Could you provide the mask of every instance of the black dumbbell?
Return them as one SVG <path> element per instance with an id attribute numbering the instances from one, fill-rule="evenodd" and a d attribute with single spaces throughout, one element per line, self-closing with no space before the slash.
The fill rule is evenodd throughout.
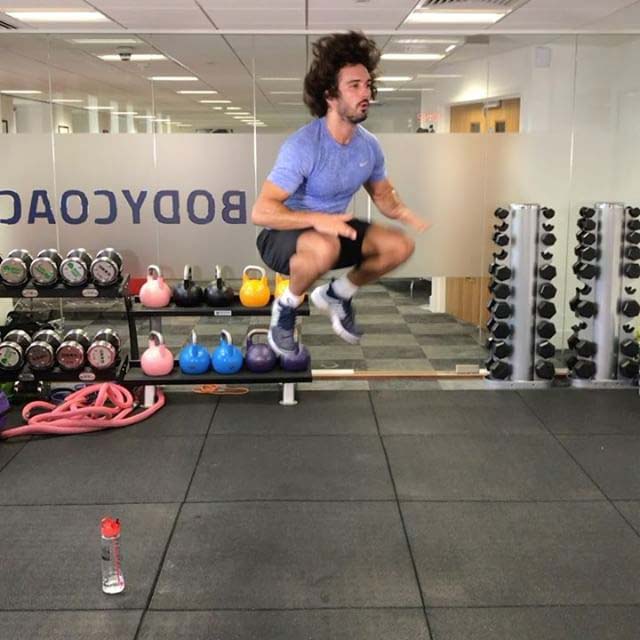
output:
<path id="1" fill-rule="evenodd" d="M 508 223 L 506 221 L 502 221 L 501 224 L 494 224 L 493 227 L 495 231 L 503 233 L 507 231 L 509 227 Z"/>
<path id="2" fill-rule="evenodd" d="M 556 241 L 556 236 L 552 233 L 546 232 L 541 234 L 540 239 L 543 245 L 548 246 L 552 246 L 554 245 Z"/>
<path id="3" fill-rule="evenodd" d="M 636 244 L 640 243 L 640 232 L 638 231 L 631 231 L 627 233 L 625 237 L 627 241 L 628 242 L 632 244 Z"/>
<path id="4" fill-rule="evenodd" d="M 497 208 L 494 213 L 494 215 L 498 218 L 502 220 L 506 219 L 509 215 L 509 211 L 503 208 Z"/>
<path id="5" fill-rule="evenodd" d="M 637 301 L 633 300 L 626 300 L 621 303 L 620 308 L 621 313 L 627 317 L 632 318 L 637 316 L 640 312 L 640 305 Z"/>
<path id="6" fill-rule="evenodd" d="M 539 274 L 542 279 L 550 281 L 556 277 L 557 273 L 555 266 L 548 264 L 543 264 L 539 269 Z"/>
<path id="7" fill-rule="evenodd" d="M 541 298 L 548 300 L 554 298 L 557 292 L 556 288 L 553 284 L 549 283 L 544 283 L 539 286 L 538 293 Z"/>
<path id="8" fill-rule="evenodd" d="M 499 252 L 493 252 L 492 256 L 493 254 L 494 259 L 499 260 L 505 260 L 508 256 L 508 252 L 503 249 Z"/>
<path id="9" fill-rule="evenodd" d="M 595 214 L 595 209 L 588 207 L 582 207 L 579 212 L 579 215 L 584 218 L 592 218 Z"/>
<path id="10" fill-rule="evenodd" d="M 578 359 L 576 355 L 570 355 L 566 360 L 566 364 L 568 369 L 573 370 L 578 361 Z"/>
<path id="11" fill-rule="evenodd" d="M 501 281 L 505 281 L 509 280 L 512 276 L 512 272 L 510 268 L 505 265 L 501 265 L 493 261 L 489 268 L 489 273 L 493 275 L 496 280 Z"/>
<path id="12" fill-rule="evenodd" d="M 596 248 L 592 246 L 587 246 L 579 245 L 574 251 L 575 255 L 577 256 L 582 260 L 586 261 L 590 261 L 595 260 L 598 256 L 598 252 Z"/>
<path id="13" fill-rule="evenodd" d="M 625 333 L 633 333 L 635 330 L 634 326 L 628 323 L 627 323 L 623 325 L 622 328 Z"/>
<path id="14" fill-rule="evenodd" d="M 577 333 L 573 333 L 567 340 L 567 344 L 570 350 L 575 350 L 577 344 L 580 340 L 580 339 Z"/>
<path id="15" fill-rule="evenodd" d="M 579 303 L 580 303 L 581 299 L 579 295 L 576 295 L 570 299 L 569 302 L 569 306 L 571 311 L 575 312 Z"/>
<path id="16" fill-rule="evenodd" d="M 491 351 L 492 355 L 500 359 L 509 357 L 513 352 L 513 347 L 508 343 L 502 340 L 497 340 L 490 338 L 488 342 L 488 347 Z"/>
<path id="17" fill-rule="evenodd" d="M 640 220 L 638 219 L 630 219 L 627 224 L 627 228 L 631 231 L 636 231 L 640 230 Z"/>
<path id="18" fill-rule="evenodd" d="M 640 208 L 636 207 L 627 207 L 625 210 L 628 215 L 633 218 L 636 218 L 640 216 Z"/>
<path id="19" fill-rule="evenodd" d="M 623 268 L 623 274 L 627 277 L 633 279 L 640 277 L 640 264 L 636 263 L 626 263 Z"/>
<path id="20" fill-rule="evenodd" d="M 598 267 L 590 263 L 585 263 L 580 261 L 573 264 L 573 271 L 579 278 L 589 280 L 594 278 L 598 276 L 599 271 Z"/>
<path id="21" fill-rule="evenodd" d="M 493 242 L 499 246 L 507 246 L 509 243 L 509 236 L 503 233 L 497 232 L 496 231 L 493 235 Z"/>
<path id="22" fill-rule="evenodd" d="M 548 340 L 544 340 L 537 345 L 536 350 L 537 353 L 540 357 L 548 359 L 554 357 L 556 351 L 554 345 L 550 342 Z"/>
<path id="23" fill-rule="evenodd" d="M 554 229 L 554 225 L 549 223 L 543 223 L 542 225 L 542 229 L 547 232 L 552 232 Z"/>
<path id="24" fill-rule="evenodd" d="M 621 362 L 620 367 L 620 372 L 624 377 L 629 378 L 633 378 L 637 377 L 640 369 L 638 363 L 632 360 L 625 359 Z"/>
<path id="25" fill-rule="evenodd" d="M 578 377 L 582 379 L 588 379 L 592 378 L 596 373 L 596 363 L 590 360 L 578 359 L 572 368 L 574 374 Z"/>
<path id="26" fill-rule="evenodd" d="M 591 301 L 584 300 L 580 300 L 576 306 L 574 311 L 579 317 L 586 318 L 590 318 L 594 317 L 597 313 L 597 304 Z"/>
<path id="27" fill-rule="evenodd" d="M 624 291 L 629 295 L 633 295 L 636 293 L 637 289 L 632 286 L 625 286 Z"/>
<path id="28" fill-rule="evenodd" d="M 555 325 L 547 320 L 541 320 L 537 325 L 537 330 L 538 336 L 544 339 L 550 339 L 555 335 L 556 331 Z"/>
<path id="29" fill-rule="evenodd" d="M 538 378 L 549 380 L 553 379 L 555 375 L 555 368 L 552 362 L 545 360 L 538 360 L 535 365 L 535 372 Z"/>
<path id="30" fill-rule="evenodd" d="M 627 259 L 635 261 L 640 259 L 640 247 L 631 245 L 625 248 L 624 254 Z"/>
<path id="31" fill-rule="evenodd" d="M 580 232 L 575 235 L 579 243 L 585 245 L 592 245 L 596 243 L 597 239 L 596 235 L 592 232 Z"/>
<path id="32" fill-rule="evenodd" d="M 540 208 L 540 213 L 547 219 L 552 219 L 555 215 L 555 210 L 551 208 L 545 207 Z"/>
<path id="33" fill-rule="evenodd" d="M 580 294 L 581 295 L 588 295 L 592 292 L 592 287 L 585 283 L 582 287 L 583 288 L 576 288 L 576 293 Z"/>
<path id="34" fill-rule="evenodd" d="M 597 346 L 595 342 L 587 340 L 580 340 L 576 343 L 575 350 L 578 355 L 584 358 L 592 358 L 597 352 Z"/>
<path id="35" fill-rule="evenodd" d="M 549 319 L 553 317 L 556 313 L 556 309 L 555 305 L 551 302 L 546 300 L 542 300 L 544 301 L 539 302 L 537 306 L 538 315 L 543 318 Z"/>
<path id="36" fill-rule="evenodd" d="M 597 223 L 594 219 L 590 218 L 580 218 L 577 223 L 578 227 L 583 231 L 593 231 L 597 228 Z"/>
<path id="37" fill-rule="evenodd" d="M 640 353 L 640 345 L 638 345 L 638 342 L 632 339 L 624 339 L 620 344 L 620 350 L 622 354 L 628 357 L 632 358 L 636 358 Z"/>
<path id="38" fill-rule="evenodd" d="M 540 256 L 543 260 L 548 261 L 550 261 L 553 257 L 553 253 L 552 253 L 548 251 L 542 251 L 540 254 Z"/>
<path id="39" fill-rule="evenodd" d="M 493 318 L 487 322 L 487 327 L 489 331 L 495 338 L 502 339 L 509 337 L 511 333 L 511 329 L 510 325 L 505 322 L 499 321 Z"/>
<path id="40" fill-rule="evenodd" d="M 512 371 L 512 366 L 508 362 L 502 361 L 491 361 L 487 366 L 489 373 L 489 377 L 496 379 L 502 380 L 507 379 L 511 375 Z"/>
<path id="41" fill-rule="evenodd" d="M 505 299 L 510 296 L 511 290 L 510 286 L 504 283 L 500 283 L 494 280 L 489 286 L 489 290 L 493 295 L 497 299 Z"/>
<path id="42" fill-rule="evenodd" d="M 510 317 L 512 313 L 512 307 L 506 301 L 491 300 L 487 306 L 488 309 L 492 315 L 494 317 L 498 319 L 505 319 Z"/>

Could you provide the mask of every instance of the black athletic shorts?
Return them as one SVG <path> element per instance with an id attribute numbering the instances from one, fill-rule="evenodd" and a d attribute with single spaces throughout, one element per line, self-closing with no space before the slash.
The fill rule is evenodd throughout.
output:
<path id="1" fill-rule="evenodd" d="M 296 252 L 297 240 L 301 234 L 311 229 L 311 227 L 306 229 L 282 230 L 263 229 L 258 236 L 256 244 L 259 252 L 265 264 L 274 271 L 289 276 L 289 260 Z M 337 262 L 332 268 L 337 269 L 353 266 L 358 266 L 362 260 L 362 243 L 370 223 L 357 219 L 352 219 L 346 223 L 356 230 L 358 236 L 353 240 L 340 236 L 340 252 Z"/>

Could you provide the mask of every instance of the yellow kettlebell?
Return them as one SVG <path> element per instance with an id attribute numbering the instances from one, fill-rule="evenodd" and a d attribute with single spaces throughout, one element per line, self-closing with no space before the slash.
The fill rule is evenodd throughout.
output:
<path id="1" fill-rule="evenodd" d="M 274 295 L 277 299 L 281 296 L 289 285 L 289 279 L 279 273 L 276 273 L 275 278 L 275 287 Z"/>
<path id="2" fill-rule="evenodd" d="M 265 270 L 259 266 L 249 265 L 243 269 L 242 283 L 239 294 L 241 303 L 246 307 L 264 307 L 270 302 L 271 295 Z M 261 274 L 259 279 L 249 277 L 248 272 L 251 270 L 257 271 Z"/>

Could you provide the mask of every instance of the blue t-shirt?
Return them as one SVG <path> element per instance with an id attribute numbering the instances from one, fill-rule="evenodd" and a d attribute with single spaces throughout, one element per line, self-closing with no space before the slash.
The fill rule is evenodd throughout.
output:
<path id="1" fill-rule="evenodd" d="M 364 183 L 380 181 L 386 177 L 384 158 L 379 142 L 375 136 L 359 125 L 349 143 L 343 145 L 336 141 L 327 129 L 325 118 L 319 118 L 304 126 L 288 138 L 281 147 L 276 163 L 267 179 L 288 192 L 291 196 L 283 203 L 292 211 L 298 210 L 337 213 L 345 213 L 353 196 Z"/>

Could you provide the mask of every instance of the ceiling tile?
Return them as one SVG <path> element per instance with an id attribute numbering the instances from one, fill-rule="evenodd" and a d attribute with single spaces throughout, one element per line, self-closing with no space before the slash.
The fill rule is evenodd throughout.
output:
<path id="1" fill-rule="evenodd" d="M 211 24 L 200 10 L 195 9 L 171 10 L 166 9 L 142 10 L 109 9 L 109 16 L 129 29 L 137 29 L 141 31 L 145 29 L 203 29 L 212 28 Z"/>
<path id="2" fill-rule="evenodd" d="M 200 0 L 200 3 L 203 8 L 209 8 L 219 10 L 242 10 L 256 12 L 265 12 L 265 3 L 258 0 Z M 292 9 L 304 12 L 305 4 L 305 0 L 268 0 L 269 10 L 276 9 Z"/>
<path id="3" fill-rule="evenodd" d="M 640 29 L 640 3 L 635 3 L 631 6 L 620 10 L 594 22 L 588 24 L 589 28 L 606 29 Z"/>
<path id="4" fill-rule="evenodd" d="M 596 7 L 572 10 L 563 8 L 545 9 L 532 9 L 528 5 L 515 11 L 504 18 L 491 28 L 508 29 L 512 28 L 533 29 L 567 29 L 578 28 L 607 14 L 608 10 Z"/>
<path id="5" fill-rule="evenodd" d="M 305 29 L 305 21 L 304 8 L 295 9 L 241 10 L 212 9 L 203 7 L 219 29 Z"/>

